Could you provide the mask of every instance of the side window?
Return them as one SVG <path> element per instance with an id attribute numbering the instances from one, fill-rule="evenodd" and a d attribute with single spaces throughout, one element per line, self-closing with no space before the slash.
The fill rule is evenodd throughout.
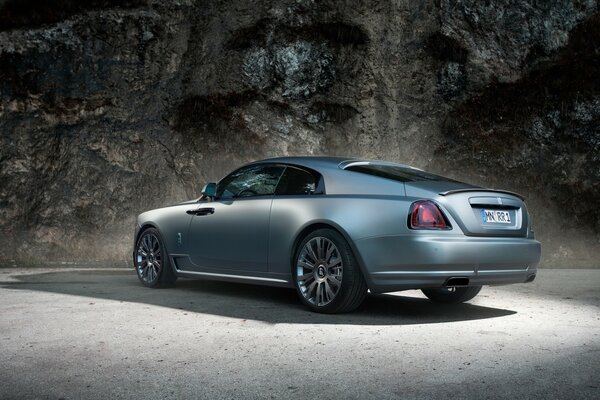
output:
<path id="1" fill-rule="evenodd" d="M 313 174 L 304 170 L 292 167 L 287 167 L 280 181 L 276 191 L 276 195 L 306 195 L 315 193 L 318 185 L 318 178 Z"/>
<path id="2" fill-rule="evenodd" d="M 219 198 L 231 198 L 248 197 L 268 195 L 273 195 L 284 170 L 283 166 L 273 166 L 257 165 L 243 168 L 232 173 L 218 183 L 216 195 Z"/>

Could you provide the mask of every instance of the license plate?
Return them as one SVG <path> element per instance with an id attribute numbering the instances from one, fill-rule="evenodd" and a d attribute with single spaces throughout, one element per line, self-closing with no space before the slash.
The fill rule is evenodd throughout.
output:
<path id="1" fill-rule="evenodd" d="M 510 224 L 511 222 L 510 214 L 508 211 L 498 210 L 492 210 L 482 209 L 481 213 L 483 222 L 488 223 Z"/>

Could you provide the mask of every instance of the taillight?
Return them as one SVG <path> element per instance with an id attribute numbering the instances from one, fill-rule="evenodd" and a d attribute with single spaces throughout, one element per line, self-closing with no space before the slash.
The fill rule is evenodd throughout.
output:
<path id="1" fill-rule="evenodd" d="M 413 203 L 411 206 L 409 214 L 409 228 L 414 229 L 451 229 L 451 226 L 442 212 L 439 208 L 433 201 L 425 200 L 421 200 Z"/>

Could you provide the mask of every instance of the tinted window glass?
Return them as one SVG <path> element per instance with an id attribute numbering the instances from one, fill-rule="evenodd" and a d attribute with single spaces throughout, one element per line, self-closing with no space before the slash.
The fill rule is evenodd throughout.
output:
<path id="1" fill-rule="evenodd" d="M 317 178 L 310 172 L 296 168 L 288 167 L 285 171 L 277 188 L 276 194 L 281 195 L 301 195 L 314 193 L 317 187 Z"/>
<path id="2" fill-rule="evenodd" d="M 282 166 L 250 166 L 233 172 L 218 183 L 216 196 L 220 198 L 225 198 L 248 197 L 266 195 L 273 195 L 284 169 Z"/>
<path id="3" fill-rule="evenodd" d="M 346 170 L 358 172 L 403 182 L 424 181 L 453 181 L 450 179 L 422 171 L 406 167 L 385 165 L 356 165 L 345 168 Z"/>

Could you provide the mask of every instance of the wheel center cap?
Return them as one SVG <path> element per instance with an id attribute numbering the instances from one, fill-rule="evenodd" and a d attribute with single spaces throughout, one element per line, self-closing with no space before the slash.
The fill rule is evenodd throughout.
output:
<path id="1" fill-rule="evenodd" d="M 319 265 L 317 269 L 317 274 L 319 278 L 324 278 L 326 275 L 326 270 L 324 266 L 323 265 Z"/>

